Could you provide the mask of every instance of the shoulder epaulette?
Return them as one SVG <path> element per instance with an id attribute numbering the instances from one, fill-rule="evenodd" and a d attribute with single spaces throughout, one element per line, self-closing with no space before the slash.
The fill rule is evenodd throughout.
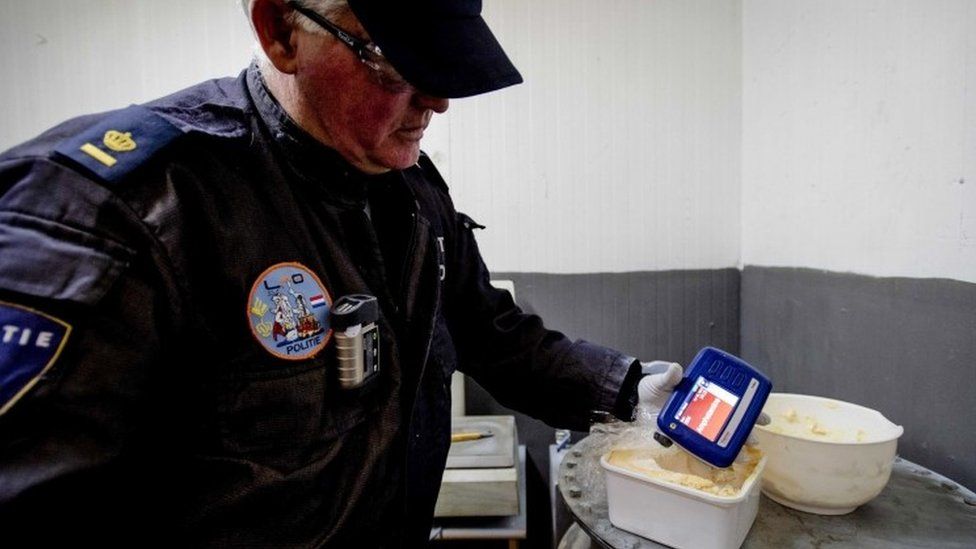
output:
<path id="1" fill-rule="evenodd" d="M 105 119 L 86 130 L 61 142 L 55 149 L 55 154 L 80 166 L 107 182 L 117 182 L 144 163 L 160 150 L 184 133 L 164 118 L 143 106 L 134 105 L 109 115 Z"/>

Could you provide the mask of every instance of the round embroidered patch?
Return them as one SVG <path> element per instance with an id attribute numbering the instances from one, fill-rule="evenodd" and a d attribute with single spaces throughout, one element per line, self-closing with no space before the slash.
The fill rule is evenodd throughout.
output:
<path id="1" fill-rule="evenodd" d="M 308 268 L 298 263 L 279 263 L 265 270 L 253 285 L 248 300 L 248 317 L 252 332 L 264 348 L 277 357 L 289 360 L 300 360 L 314 357 L 325 347 L 333 334 L 328 322 L 332 299 L 321 280 Z"/>

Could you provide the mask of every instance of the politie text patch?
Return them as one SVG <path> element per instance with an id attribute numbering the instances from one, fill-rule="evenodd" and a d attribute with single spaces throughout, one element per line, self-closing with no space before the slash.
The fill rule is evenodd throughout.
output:
<path id="1" fill-rule="evenodd" d="M 249 322 L 254 335 L 264 348 L 277 357 L 289 360 L 299 360 L 313 357 L 325 347 L 332 335 L 328 320 L 332 299 L 319 278 L 308 268 L 298 263 L 279 263 L 265 270 L 253 284 L 247 304 Z"/>
<path id="2" fill-rule="evenodd" d="M 55 362 L 66 343 L 72 328 L 69 324 L 53 317 L 23 306 L 0 301 L 0 414 L 4 413 L 35 385 L 40 378 Z"/>

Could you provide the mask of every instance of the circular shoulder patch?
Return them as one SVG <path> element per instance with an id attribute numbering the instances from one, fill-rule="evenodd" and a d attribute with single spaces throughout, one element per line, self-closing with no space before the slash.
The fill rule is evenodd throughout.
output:
<path id="1" fill-rule="evenodd" d="M 298 263 L 279 263 L 265 270 L 252 286 L 247 305 L 247 313 L 252 333 L 265 349 L 275 356 L 289 360 L 300 360 L 314 357 L 324 348 L 331 338 L 332 332 L 328 322 L 332 299 L 322 282 L 310 269 Z"/>

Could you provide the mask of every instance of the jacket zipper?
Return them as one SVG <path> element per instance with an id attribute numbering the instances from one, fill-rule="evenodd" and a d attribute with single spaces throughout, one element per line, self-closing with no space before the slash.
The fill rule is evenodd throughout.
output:
<path id="1" fill-rule="evenodd" d="M 441 292 L 439 273 L 435 273 L 435 290 L 433 307 L 424 350 L 421 362 L 421 366 L 410 410 L 408 410 L 405 447 L 404 464 L 405 482 L 410 483 L 409 479 L 405 474 L 409 472 L 410 452 L 414 411 L 418 401 L 423 377 L 425 373 L 433 339 L 434 331 L 436 326 L 438 310 L 440 306 Z M 408 249 L 412 255 L 417 234 L 418 219 L 419 213 L 414 213 L 413 218 L 413 235 L 411 239 L 411 244 Z M 404 506 L 404 516 L 408 518 L 410 502 L 405 497 Z M 406 282 L 408 271 L 404 268 L 404 282 Z M 421 263 L 421 272 L 424 267 Z"/>
<path id="2" fill-rule="evenodd" d="M 403 320 L 405 325 L 409 326 L 409 317 L 408 312 L 410 309 L 410 305 L 408 301 L 408 289 L 409 267 L 411 259 L 416 249 L 416 242 L 418 234 L 418 222 L 417 218 L 419 208 L 415 201 L 414 206 L 414 212 L 411 213 L 411 234 L 401 268 L 399 290 L 405 299 L 403 305 Z"/>

